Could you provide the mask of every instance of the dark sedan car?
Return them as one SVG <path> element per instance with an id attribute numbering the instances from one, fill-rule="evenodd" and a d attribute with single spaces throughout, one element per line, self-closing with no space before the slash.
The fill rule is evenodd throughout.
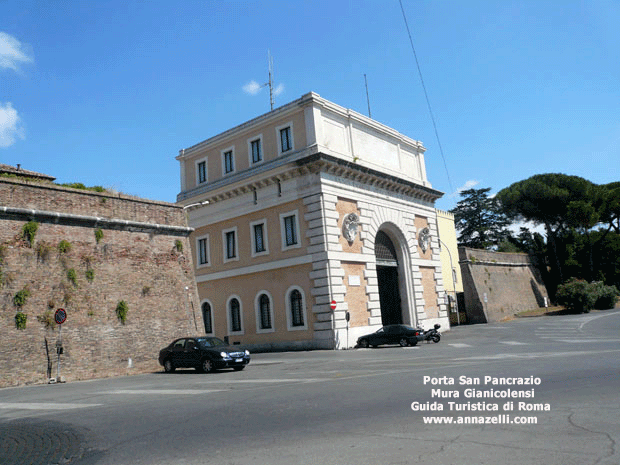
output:
<path id="1" fill-rule="evenodd" d="M 194 368 L 206 372 L 211 372 L 217 369 L 226 368 L 232 368 L 237 371 L 243 370 L 246 365 L 250 363 L 250 354 L 248 350 L 244 350 L 237 347 L 227 345 L 225 342 L 215 337 L 188 337 L 175 340 L 168 346 L 160 351 L 159 356 L 159 362 L 164 368 L 165 372 L 172 372 L 177 368 Z"/>
<path id="2" fill-rule="evenodd" d="M 373 333 L 359 337 L 357 341 L 357 347 L 366 348 L 370 346 L 375 347 L 379 345 L 390 344 L 399 344 L 403 347 L 410 345 L 416 345 L 418 341 L 423 339 L 422 331 L 405 325 L 388 325 L 381 328 Z"/>

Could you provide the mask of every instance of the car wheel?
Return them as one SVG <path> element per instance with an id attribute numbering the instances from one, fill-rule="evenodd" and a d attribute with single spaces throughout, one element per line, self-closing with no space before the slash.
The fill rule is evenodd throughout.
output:
<path id="1" fill-rule="evenodd" d="M 368 348 L 369 346 L 368 340 L 364 339 L 361 339 L 359 343 L 359 347 L 364 348 Z"/>
<path id="2" fill-rule="evenodd" d="M 408 339 L 403 337 L 403 338 L 400 339 L 399 343 L 401 347 L 406 347 L 410 344 L 409 343 Z"/>
<path id="3" fill-rule="evenodd" d="M 212 372 L 214 369 L 214 365 L 212 361 L 210 359 L 206 358 L 202 361 L 201 366 L 201 368 L 203 372 L 208 373 Z"/>
<path id="4" fill-rule="evenodd" d="M 246 367 L 244 366 L 235 366 L 237 367 L 233 367 L 234 371 L 241 371 Z"/>
<path id="5" fill-rule="evenodd" d="M 432 335 L 432 339 L 434 343 L 438 343 L 440 340 L 440 335 L 438 334 L 433 336 Z"/>
<path id="6" fill-rule="evenodd" d="M 171 360 L 170 359 L 166 359 L 164 362 L 164 368 L 165 372 L 170 373 L 175 371 L 175 367 Z"/>

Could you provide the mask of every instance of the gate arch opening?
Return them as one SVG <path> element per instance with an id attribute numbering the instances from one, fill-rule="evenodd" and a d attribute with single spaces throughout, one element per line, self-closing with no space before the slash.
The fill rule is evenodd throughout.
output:
<path id="1" fill-rule="evenodd" d="M 403 324 L 402 304 L 400 294 L 399 273 L 399 264 L 398 255 L 391 239 L 384 231 L 378 231 L 375 240 L 375 255 L 382 323 L 384 325 Z"/>

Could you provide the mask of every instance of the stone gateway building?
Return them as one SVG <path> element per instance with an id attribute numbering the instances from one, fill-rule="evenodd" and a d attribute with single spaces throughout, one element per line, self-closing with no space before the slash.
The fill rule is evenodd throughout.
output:
<path id="1" fill-rule="evenodd" d="M 438 322 L 447 329 L 449 324 L 442 276 L 435 203 L 442 193 L 432 188 L 426 176 L 423 144 L 367 117 L 334 104 L 311 92 L 288 104 L 179 152 L 181 190 L 177 200 L 188 210 L 191 243 L 204 332 L 256 350 L 283 349 L 340 348 L 353 347 L 358 336 L 387 324 L 400 323 L 428 327 Z"/>

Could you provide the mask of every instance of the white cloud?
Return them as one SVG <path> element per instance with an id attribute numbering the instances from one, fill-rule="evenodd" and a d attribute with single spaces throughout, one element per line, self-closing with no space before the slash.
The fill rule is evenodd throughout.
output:
<path id="1" fill-rule="evenodd" d="M 479 181 L 475 180 L 468 180 L 464 185 L 457 189 L 457 193 L 459 193 L 466 190 L 471 189 L 478 185 L 479 183 Z"/>
<path id="2" fill-rule="evenodd" d="M 12 106 L 10 101 L 5 104 L 0 103 L 0 148 L 8 147 L 12 145 L 16 142 L 17 138 L 21 139 L 25 139 L 25 132 L 23 127 L 21 124 L 21 120 L 16 110 Z"/>
<path id="3" fill-rule="evenodd" d="M 276 97 L 284 92 L 284 86 L 283 84 L 279 84 L 274 90 L 273 93 Z"/>
<path id="4" fill-rule="evenodd" d="M 474 180 L 468 180 L 464 185 L 458 188 L 455 192 L 451 193 L 448 197 L 450 198 L 454 198 L 460 195 L 460 193 L 466 190 L 471 189 L 478 185 L 480 181 Z"/>
<path id="5" fill-rule="evenodd" d="M 254 95 L 258 94 L 265 85 L 261 85 L 253 79 L 242 87 L 244 92 L 250 95 Z M 277 96 L 283 93 L 285 89 L 283 84 L 278 84 L 273 90 L 273 96 Z"/>
<path id="6" fill-rule="evenodd" d="M 243 86 L 243 91 L 251 95 L 255 95 L 261 90 L 262 86 L 258 83 L 253 80 Z"/>
<path id="7" fill-rule="evenodd" d="M 28 47 L 12 36 L 4 32 L 0 32 L 0 68 L 6 68 L 11 69 L 17 72 L 19 71 L 19 66 L 24 63 L 30 63 L 34 61 L 31 55 L 27 49 Z"/>

